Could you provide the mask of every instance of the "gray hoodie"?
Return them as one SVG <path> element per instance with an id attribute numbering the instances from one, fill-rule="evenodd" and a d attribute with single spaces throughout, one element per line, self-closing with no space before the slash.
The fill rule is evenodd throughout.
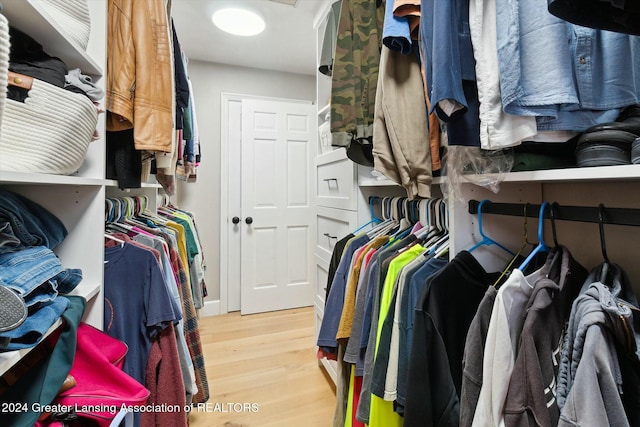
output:
<path id="1" fill-rule="evenodd" d="M 612 265 L 612 279 L 611 288 L 598 281 L 591 283 L 583 294 L 578 297 L 573 305 L 563 348 L 558 376 L 557 401 L 561 410 L 559 426 L 630 426 L 621 395 L 623 390 L 623 377 L 620 361 L 627 361 L 631 359 L 619 358 L 618 350 L 637 360 L 635 337 L 633 326 L 633 306 L 620 297 L 625 297 L 636 302 L 632 293 L 624 291 L 629 290 L 627 279 L 618 266 Z"/>

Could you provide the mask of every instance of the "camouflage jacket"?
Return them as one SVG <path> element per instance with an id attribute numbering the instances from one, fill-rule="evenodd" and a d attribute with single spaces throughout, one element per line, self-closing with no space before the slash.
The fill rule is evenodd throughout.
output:
<path id="1" fill-rule="evenodd" d="M 349 147 L 352 140 L 360 138 L 372 138 L 372 133 L 376 93 L 385 7 L 381 0 L 343 0 L 338 25 L 337 37 L 332 76 L 331 103 L 332 146 Z"/>

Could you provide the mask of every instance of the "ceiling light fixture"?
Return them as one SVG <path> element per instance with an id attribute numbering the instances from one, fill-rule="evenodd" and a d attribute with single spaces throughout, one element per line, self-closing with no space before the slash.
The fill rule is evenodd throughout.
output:
<path id="1" fill-rule="evenodd" d="M 212 16 L 212 22 L 220 29 L 231 34 L 242 36 L 252 36 L 261 33 L 265 28 L 265 22 L 259 15 L 249 10 L 236 8 L 227 8 L 216 11 Z"/>

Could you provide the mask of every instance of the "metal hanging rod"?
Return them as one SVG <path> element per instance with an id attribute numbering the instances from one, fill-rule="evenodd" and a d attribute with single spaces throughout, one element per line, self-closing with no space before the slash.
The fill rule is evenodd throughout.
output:
<path id="1" fill-rule="evenodd" d="M 577 206 L 563 206 L 557 203 L 553 203 L 544 211 L 544 219 L 551 219 L 551 211 L 553 208 L 553 219 L 558 220 L 598 223 L 600 222 L 600 208 L 597 206 L 593 207 Z M 538 218 L 539 214 L 540 204 L 528 204 L 498 203 L 487 201 L 482 207 L 482 214 L 492 214 L 523 217 L 526 211 L 526 217 Z M 624 208 L 613 208 L 605 206 L 603 211 L 602 222 L 606 224 L 612 224 L 630 226 L 640 226 L 640 209 Z M 468 204 L 468 212 L 471 214 L 477 214 L 480 201 L 474 200 L 470 200 Z"/>

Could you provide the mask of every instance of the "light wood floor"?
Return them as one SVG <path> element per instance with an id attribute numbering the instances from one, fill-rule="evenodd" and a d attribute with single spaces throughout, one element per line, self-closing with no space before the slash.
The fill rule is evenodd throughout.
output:
<path id="1" fill-rule="evenodd" d="M 189 418 L 191 427 L 286 427 L 291 426 L 320 427 L 331 426 L 335 402 L 335 391 L 332 383 L 318 363 L 315 354 L 313 307 L 244 316 L 235 313 L 199 319 L 200 332 L 204 353 L 211 397 L 207 406 L 192 411 Z M 233 411 L 242 407 L 236 404 L 255 404 L 246 411 Z"/>

